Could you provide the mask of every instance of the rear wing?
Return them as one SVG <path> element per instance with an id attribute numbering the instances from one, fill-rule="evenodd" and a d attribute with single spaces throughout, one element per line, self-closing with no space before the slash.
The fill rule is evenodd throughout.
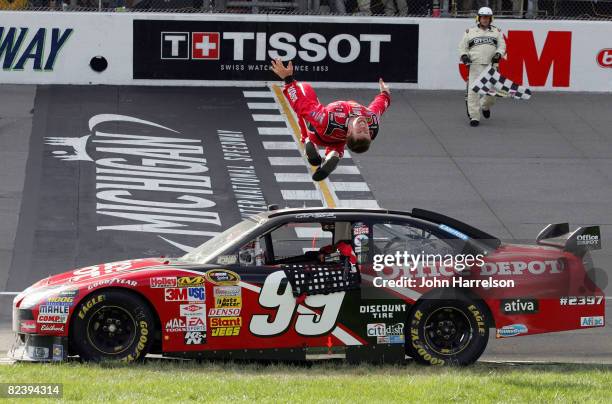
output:
<path id="1" fill-rule="evenodd" d="M 599 226 L 592 226 L 580 227 L 572 232 L 570 232 L 568 223 L 548 224 L 538 235 L 536 239 L 537 244 L 556 247 L 579 256 L 583 256 L 588 251 L 601 249 L 601 234 Z"/>

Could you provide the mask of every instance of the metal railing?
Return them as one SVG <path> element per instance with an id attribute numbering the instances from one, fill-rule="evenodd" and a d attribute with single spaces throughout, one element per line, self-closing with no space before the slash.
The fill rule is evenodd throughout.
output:
<path id="1" fill-rule="evenodd" d="M 247 14 L 251 13 L 262 14 L 338 15 L 376 15 L 432 17 L 460 17 L 473 16 L 478 8 L 485 5 L 494 9 L 497 18 L 554 19 L 592 19 L 605 20 L 612 19 L 612 0 L 291 0 L 103 0 L 0 0 L 0 10 L 52 10 L 75 11 L 115 11 L 150 12 L 155 11 L 193 13 L 212 13 L 217 12 Z"/>

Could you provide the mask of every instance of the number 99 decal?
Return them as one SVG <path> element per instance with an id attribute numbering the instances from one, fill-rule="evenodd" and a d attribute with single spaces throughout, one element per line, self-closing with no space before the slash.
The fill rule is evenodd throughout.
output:
<path id="1" fill-rule="evenodd" d="M 292 287 L 287 281 L 283 282 L 286 278 L 284 271 L 277 271 L 267 277 L 260 292 L 259 303 L 264 308 L 277 310 L 274 315 L 263 314 L 253 315 L 249 327 L 252 334 L 260 336 L 275 336 L 287 332 L 290 326 L 296 310 L 296 300 L 292 292 Z M 295 322 L 295 331 L 299 334 L 305 336 L 317 336 L 329 333 L 334 328 L 341 307 L 345 292 L 338 292 L 325 295 L 317 295 L 309 296 L 305 299 L 304 304 L 297 307 L 297 318 Z"/>

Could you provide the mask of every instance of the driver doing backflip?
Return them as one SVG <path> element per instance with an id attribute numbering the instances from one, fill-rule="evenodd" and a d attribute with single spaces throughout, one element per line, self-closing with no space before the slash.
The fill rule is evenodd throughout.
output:
<path id="1" fill-rule="evenodd" d="M 301 134 L 301 141 L 304 145 L 307 159 L 312 166 L 318 167 L 312 176 L 313 181 L 321 181 L 328 177 L 336 167 L 339 161 L 343 156 L 345 146 L 354 153 L 364 153 L 369 149 L 371 142 L 378 134 L 380 118 L 389 106 L 391 101 L 389 88 L 381 78 L 379 84 L 380 92 L 367 107 L 361 105 L 354 101 L 335 101 L 325 106 L 320 103 L 314 90 L 309 84 L 295 81 L 293 77 L 293 66 L 291 60 L 285 68 L 281 59 L 274 59 L 272 63 L 272 69 L 276 75 L 285 81 L 283 92 L 298 117 Z M 319 154 L 316 146 L 322 146 L 326 147 L 324 160 Z"/>

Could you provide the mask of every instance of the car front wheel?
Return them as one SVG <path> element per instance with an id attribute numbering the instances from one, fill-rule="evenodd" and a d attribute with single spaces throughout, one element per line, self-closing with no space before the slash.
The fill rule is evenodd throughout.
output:
<path id="1" fill-rule="evenodd" d="M 155 325 L 153 314 L 145 301 L 137 295 L 132 293 L 118 290 L 100 290 L 86 297 L 77 307 L 73 315 L 71 331 L 71 342 L 74 349 L 83 360 L 96 362 L 110 360 L 133 361 L 144 358 L 152 345 Z"/>

